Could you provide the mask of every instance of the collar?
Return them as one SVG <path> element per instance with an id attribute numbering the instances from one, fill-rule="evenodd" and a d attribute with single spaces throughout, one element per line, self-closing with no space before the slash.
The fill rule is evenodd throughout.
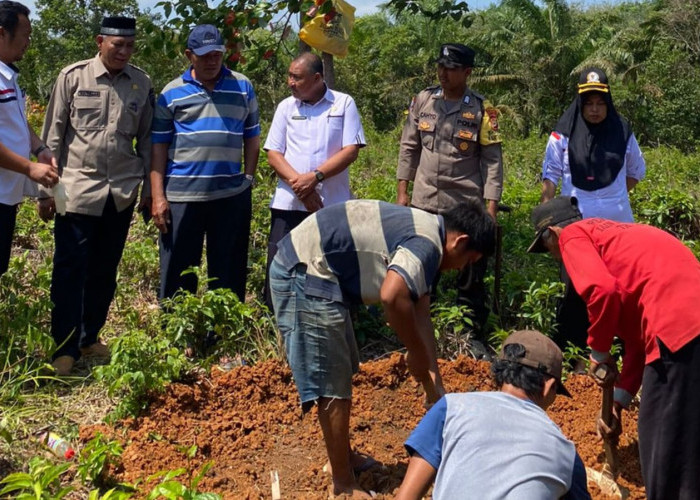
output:
<path id="1" fill-rule="evenodd" d="M 19 73 L 19 69 L 15 65 L 11 63 L 7 64 L 1 61 L 0 62 L 0 73 L 6 80 L 11 80 Z"/>
<path id="2" fill-rule="evenodd" d="M 301 100 L 297 98 L 295 98 L 298 106 L 302 104 L 310 106 L 314 106 L 325 100 L 329 101 L 331 103 L 335 103 L 335 96 L 331 90 L 324 81 L 325 90 L 324 94 L 320 100 L 312 104 Z"/>
<path id="3" fill-rule="evenodd" d="M 192 77 L 191 71 L 193 66 L 191 64 L 184 72 L 181 77 L 184 82 L 193 83 L 199 86 L 202 86 L 201 82 Z M 217 85 L 223 79 L 229 77 L 233 75 L 232 71 L 224 65 L 222 65 L 219 77 L 217 81 Z"/>
<path id="4" fill-rule="evenodd" d="M 109 76 L 110 74 L 109 70 L 105 66 L 100 57 L 100 54 L 98 53 L 93 61 L 95 69 L 94 68 L 95 78 L 105 75 Z M 132 77 L 131 71 L 131 67 L 127 62 L 127 64 L 122 71 L 113 77 L 117 77 L 123 74 L 124 75 L 131 79 Z"/>

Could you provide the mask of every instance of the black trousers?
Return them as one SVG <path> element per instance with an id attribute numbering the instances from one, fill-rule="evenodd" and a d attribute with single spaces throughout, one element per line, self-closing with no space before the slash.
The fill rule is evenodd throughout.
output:
<path id="1" fill-rule="evenodd" d="M 264 297 L 265 303 L 272 312 L 273 308 L 269 285 L 269 274 L 270 266 L 277 252 L 277 245 L 290 231 L 296 227 L 311 214 L 310 212 L 294 210 L 289 210 L 271 209 L 271 220 L 270 231 L 267 250 L 267 260 L 264 290 Z"/>
<path id="2" fill-rule="evenodd" d="M 208 276 L 213 279 L 208 285 L 210 289 L 229 288 L 244 302 L 247 276 L 248 252 L 252 211 L 252 190 L 249 188 L 237 195 L 217 200 L 198 202 L 170 202 L 171 220 L 168 232 L 160 236 L 160 272 L 161 278 L 160 299 L 174 296 L 180 288 L 194 293 L 197 289 L 197 276 L 193 273 L 182 275 L 183 270 L 201 265 L 205 235 L 207 245 L 206 249 Z"/>
<path id="3" fill-rule="evenodd" d="M 77 360 L 80 356 L 80 348 L 89 346 L 97 341 L 100 329 L 104 326 L 117 285 L 116 281 L 117 271 L 127 237 L 135 203 L 121 212 L 117 212 L 113 199 L 110 194 L 101 217 L 67 212 L 64 216 L 56 215 L 54 232 L 55 238 L 54 263 L 51 286 L 51 299 L 54 304 L 51 317 L 51 333 L 58 347 L 53 358 L 68 354 Z"/>
<path id="4" fill-rule="evenodd" d="M 0 203 L 0 276 L 7 271 L 11 254 L 12 241 L 16 222 L 17 205 L 7 205 Z"/>
<path id="5" fill-rule="evenodd" d="M 556 318 L 557 327 L 554 333 L 553 338 L 557 344 L 562 350 L 566 349 L 568 342 L 583 349 L 587 349 L 587 345 L 588 329 L 590 324 L 588 318 L 587 307 L 583 299 L 577 293 L 563 264 L 560 269 L 560 279 L 565 285 L 564 297 L 558 303 Z"/>
<path id="6" fill-rule="evenodd" d="M 700 498 L 700 336 L 673 354 L 660 342 L 661 358 L 645 367 L 643 376 L 641 401 L 638 424 L 640 460 L 647 498 L 651 500 L 696 500 Z"/>

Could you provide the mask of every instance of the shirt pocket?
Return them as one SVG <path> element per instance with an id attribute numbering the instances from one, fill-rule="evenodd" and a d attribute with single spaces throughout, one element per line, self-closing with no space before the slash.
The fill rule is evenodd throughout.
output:
<path id="1" fill-rule="evenodd" d="M 463 124 L 456 127 L 453 136 L 453 143 L 457 155 L 464 156 L 474 156 L 477 150 L 478 138 L 478 128 L 477 124 L 470 124 Z"/>
<path id="2" fill-rule="evenodd" d="M 432 151 L 435 144 L 435 140 L 436 124 L 434 121 L 420 120 L 418 124 L 418 128 L 421 138 L 421 144 L 424 149 Z"/>
<path id="3" fill-rule="evenodd" d="M 328 119 L 328 127 L 330 131 L 335 132 L 341 132 L 343 128 L 343 114 L 329 114 Z"/>
<path id="4" fill-rule="evenodd" d="M 117 127 L 118 131 L 131 137 L 135 136 L 138 130 L 140 115 L 143 105 L 138 96 L 132 96 L 127 99 L 125 104 L 121 110 Z"/>
<path id="5" fill-rule="evenodd" d="M 99 91 L 89 93 L 98 95 L 83 96 L 79 95 L 74 97 L 71 109 L 71 124 L 75 130 L 96 130 L 104 128 L 104 101 Z"/>

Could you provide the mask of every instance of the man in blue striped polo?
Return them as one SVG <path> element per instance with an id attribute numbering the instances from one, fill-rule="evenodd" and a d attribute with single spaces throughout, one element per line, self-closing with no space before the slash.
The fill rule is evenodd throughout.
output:
<path id="1" fill-rule="evenodd" d="M 151 173 L 152 201 L 151 214 L 161 234 L 160 242 L 161 298 L 171 297 L 180 289 L 196 292 L 198 278 L 192 273 L 181 275 L 187 268 L 200 265 L 205 234 L 207 241 L 207 261 L 211 287 L 232 289 L 242 302 L 245 297 L 248 246 L 252 211 L 251 198 L 252 183 L 259 155 L 260 135 L 258 104 L 252 84 L 244 75 L 230 70 L 223 65 L 224 42 L 217 28 L 211 25 L 199 25 L 190 32 L 185 53 L 192 64 L 182 75 L 169 83 L 163 90 L 157 101 L 152 129 L 152 169 Z"/>
<path id="2" fill-rule="evenodd" d="M 358 371 L 358 353 L 348 307 L 353 303 L 382 303 L 387 321 L 407 349 L 407 363 L 410 372 L 424 387 L 427 405 L 432 405 L 445 393 L 438 367 L 435 340 L 430 317 L 430 286 L 439 270 L 459 269 L 493 253 L 495 242 L 495 223 L 481 203 L 468 199 L 443 215 L 436 215 L 420 210 L 372 200 L 354 200 L 324 208 L 307 218 L 281 241 L 270 269 L 270 288 L 279 330 L 284 340 L 286 353 L 305 413 L 316 403 L 333 477 L 334 494 L 348 493 L 359 499 L 365 495 L 355 478 L 354 471 L 362 470 L 370 458 L 351 450 L 349 435 L 352 375 Z"/>

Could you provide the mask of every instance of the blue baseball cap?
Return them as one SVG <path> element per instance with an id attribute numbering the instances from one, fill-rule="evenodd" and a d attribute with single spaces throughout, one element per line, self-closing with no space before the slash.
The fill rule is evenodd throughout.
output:
<path id="1" fill-rule="evenodd" d="M 222 37 L 218 29 L 215 26 L 208 24 L 196 26 L 191 32 L 188 38 L 187 48 L 199 57 L 214 51 L 225 52 L 225 48 Z"/>

